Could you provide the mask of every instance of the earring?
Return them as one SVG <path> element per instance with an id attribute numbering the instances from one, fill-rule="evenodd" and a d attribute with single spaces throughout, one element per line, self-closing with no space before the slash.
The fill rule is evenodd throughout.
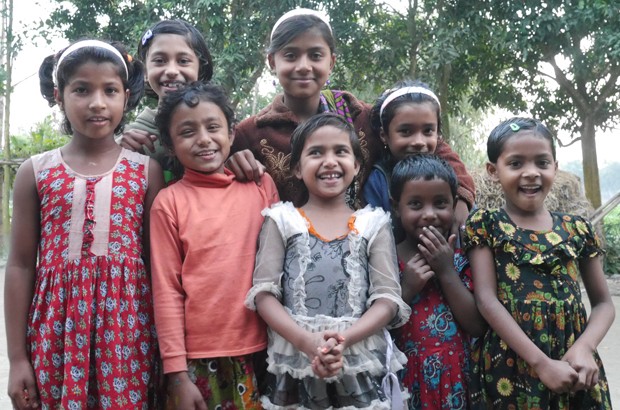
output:
<path id="1" fill-rule="evenodd" d="M 329 86 L 331 83 L 330 79 L 328 78 L 326 81 L 326 86 Z"/>

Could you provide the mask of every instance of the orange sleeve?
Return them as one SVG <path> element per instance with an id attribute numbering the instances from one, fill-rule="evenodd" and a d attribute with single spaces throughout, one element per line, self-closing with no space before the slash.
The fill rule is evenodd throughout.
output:
<path id="1" fill-rule="evenodd" d="M 184 310 L 185 296 L 181 281 L 183 250 L 178 231 L 178 224 L 171 211 L 171 196 L 164 190 L 159 193 L 151 209 L 150 218 L 151 274 L 152 278 L 155 320 L 159 346 L 164 368 L 164 373 L 183 371 L 187 370 L 187 353 L 185 345 L 185 314 Z"/>

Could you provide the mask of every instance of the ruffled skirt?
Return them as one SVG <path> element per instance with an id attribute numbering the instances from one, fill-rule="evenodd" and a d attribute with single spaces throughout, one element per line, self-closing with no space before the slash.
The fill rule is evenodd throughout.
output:
<path id="1" fill-rule="evenodd" d="M 388 343 L 393 343 L 385 337 L 383 330 L 346 349 L 343 360 L 343 372 L 338 376 L 327 379 L 320 379 L 315 376 L 307 356 L 298 350 L 289 342 L 274 331 L 269 330 L 268 363 L 268 389 L 262 397 L 263 406 L 268 409 L 324 409 L 328 408 L 349 409 L 392 409 L 390 399 L 381 386 L 383 377 L 387 374 L 386 355 Z M 318 333 L 328 330 L 343 332 L 355 322 L 358 318 L 336 318 L 325 316 L 308 317 L 296 315 L 291 315 L 297 324 L 309 332 Z M 401 370 L 406 362 L 406 357 L 393 345 L 389 371 L 394 372 Z M 403 398 L 407 397 L 406 392 L 402 391 Z"/>

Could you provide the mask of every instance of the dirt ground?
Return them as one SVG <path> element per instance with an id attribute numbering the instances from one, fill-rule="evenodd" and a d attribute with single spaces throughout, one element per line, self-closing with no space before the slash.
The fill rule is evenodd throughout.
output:
<path id="1" fill-rule="evenodd" d="M 612 296 L 620 296 L 620 275 L 617 274 L 612 277 L 609 277 L 607 280 L 608 285 Z M 617 318 L 617 320 L 620 320 L 620 318 Z"/>

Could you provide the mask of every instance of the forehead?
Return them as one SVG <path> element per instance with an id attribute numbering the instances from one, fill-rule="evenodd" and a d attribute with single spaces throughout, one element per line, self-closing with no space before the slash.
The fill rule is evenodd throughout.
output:
<path id="1" fill-rule="evenodd" d="M 220 119 L 226 120 L 225 114 L 218 105 L 210 101 L 200 100 L 198 104 L 192 107 L 183 102 L 176 106 L 171 117 L 171 122 L 174 123 L 190 119 L 198 121 L 209 119 Z"/>
<path id="2" fill-rule="evenodd" d="M 349 135 L 350 134 L 346 131 L 331 125 L 325 125 L 317 129 L 309 135 L 307 137 L 303 147 L 321 145 L 346 145 L 351 146 Z"/>
<path id="3" fill-rule="evenodd" d="M 103 83 L 107 84 L 113 82 L 123 83 L 120 73 L 121 67 L 111 61 L 97 62 L 93 60 L 89 60 L 84 63 L 77 66 L 71 76 L 67 80 L 67 84 L 78 81 L 82 82 Z"/>
<path id="4" fill-rule="evenodd" d="M 296 36 L 282 47 L 283 49 L 290 48 L 328 48 L 329 50 L 329 45 L 318 28 L 311 28 Z"/>
<path id="5" fill-rule="evenodd" d="M 426 123 L 431 122 L 438 123 L 437 113 L 437 109 L 433 103 L 429 101 L 418 102 L 410 101 L 403 101 L 394 105 L 398 104 L 394 111 L 394 120 L 406 120 Z"/>
<path id="6" fill-rule="evenodd" d="M 439 178 L 435 178 L 428 180 L 421 178 L 417 179 L 411 179 L 405 182 L 402 192 L 401 198 L 405 196 L 410 197 L 433 197 L 442 196 L 452 198 L 452 192 L 449 183 Z"/>
<path id="7" fill-rule="evenodd" d="M 147 54 L 158 53 L 176 54 L 185 53 L 194 53 L 193 49 L 190 44 L 188 38 L 182 35 L 165 33 L 166 34 L 158 34 L 154 36 L 148 49 Z"/>
<path id="8" fill-rule="evenodd" d="M 504 143 L 501 154 L 502 156 L 511 155 L 546 155 L 553 156 L 552 143 L 548 139 L 536 132 L 528 130 L 524 131 L 521 131 L 507 138 Z"/>

